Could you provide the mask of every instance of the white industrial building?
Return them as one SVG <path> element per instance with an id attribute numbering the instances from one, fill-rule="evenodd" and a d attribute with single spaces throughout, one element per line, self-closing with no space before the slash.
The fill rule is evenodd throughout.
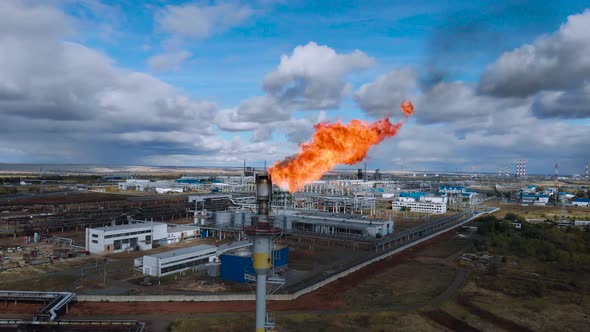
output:
<path id="1" fill-rule="evenodd" d="M 160 194 L 177 193 L 183 193 L 185 189 L 181 188 L 170 188 L 166 187 L 164 188 L 156 187 L 155 189 L 156 193 Z"/>
<path id="2" fill-rule="evenodd" d="M 576 206 L 585 207 L 589 207 L 590 205 L 590 199 L 584 198 L 576 198 L 572 201 L 572 205 Z"/>
<path id="3" fill-rule="evenodd" d="M 465 192 L 467 192 L 466 191 L 465 187 L 461 186 L 440 186 L 439 189 L 439 193 L 442 195 L 457 194 L 461 194 Z"/>
<path id="4" fill-rule="evenodd" d="M 200 237 L 200 227 L 191 225 L 179 225 L 142 221 L 137 223 L 86 229 L 86 249 L 92 253 L 115 253 L 129 250 L 133 250 L 137 247 L 140 250 L 144 250 L 151 249 L 154 242 L 164 245 L 166 244 L 175 243 Z"/>
<path id="5" fill-rule="evenodd" d="M 159 194 L 176 193 L 181 193 L 185 191 L 185 187 L 186 188 L 191 186 L 187 184 L 177 183 L 173 181 L 162 180 L 160 181 L 152 181 L 144 179 L 128 179 L 124 182 L 118 183 L 119 190 L 124 191 L 129 191 L 127 190 L 144 192 L 148 191 L 155 192 Z"/>
<path id="6" fill-rule="evenodd" d="M 154 241 L 159 242 L 168 238 L 167 224 L 156 222 L 142 222 L 137 223 L 86 229 L 86 250 L 92 253 L 113 253 L 122 252 L 126 250 L 132 250 L 136 248 L 143 250 L 151 249 Z"/>
<path id="7" fill-rule="evenodd" d="M 312 233 L 339 236 L 348 236 L 371 237 L 373 238 L 386 236 L 393 233 L 395 223 L 391 220 L 386 221 L 380 220 L 376 220 L 362 219 L 354 215 L 339 214 L 319 213 L 314 214 L 310 213 L 298 213 L 286 219 L 286 223 L 285 228 L 291 230 L 306 233 Z"/>
<path id="8" fill-rule="evenodd" d="M 147 186 L 149 185 L 150 181 L 151 180 L 139 179 L 128 179 L 124 182 L 118 183 L 119 190 L 125 191 L 127 190 L 140 191 L 144 191 Z"/>
<path id="9" fill-rule="evenodd" d="M 540 194 L 522 194 L 521 199 L 522 203 L 533 204 L 536 206 L 545 206 L 549 201 L 549 197 L 548 195 Z"/>
<path id="10" fill-rule="evenodd" d="M 410 211 L 417 212 L 433 214 L 442 214 L 447 212 L 447 197 L 431 196 L 422 196 L 417 199 L 414 197 L 398 197 L 392 201 L 392 209 L 397 210 L 404 208 L 409 208 Z"/>
<path id="11" fill-rule="evenodd" d="M 168 224 L 167 231 L 167 235 L 166 242 L 167 244 L 179 242 L 196 238 L 200 237 L 200 227 L 191 225 L 176 225 Z"/>
<path id="12" fill-rule="evenodd" d="M 141 261 L 142 267 L 142 272 L 147 275 L 159 277 L 180 272 L 191 269 L 195 269 L 209 263 L 214 263 L 219 261 L 219 256 L 224 253 L 230 251 L 248 247 L 253 244 L 249 241 L 241 241 L 223 245 L 218 247 L 204 244 L 151 255 L 145 255 Z M 137 259 L 136 264 L 141 263 Z"/>
<path id="13" fill-rule="evenodd" d="M 156 254 L 143 257 L 143 272 L 144 274 L 158 277 L 180 272 L 194 267 L 200 265 L 211 262 L 215 262 L 217 258 L 217 250 L 215 246 L 209 245 L 200 245 L 192 247 L 186 248 Z"/>

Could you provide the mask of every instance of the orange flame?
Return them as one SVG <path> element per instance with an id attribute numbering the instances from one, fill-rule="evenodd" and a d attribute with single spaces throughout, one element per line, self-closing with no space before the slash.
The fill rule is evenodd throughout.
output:
<path id="1" fill-rule="evenodd" d="M 402 110 L 406 115 L 407 117 L 411 116 L 414 112 L 414 107 L 410 100 L 405 99 L 401 104 L 401 108 Z"/>
<path id="2" fill-rule="evenodd" d="M 293 192 L 302 190 L 306 183 L 321 179 L 322 175 L 338 164 L 345 164 L 352 165 L 358 163 L 364 158 L 371 147 L 381 142 L 386 138 L 394 136 L 403 125 L 401 121 L 393 124 L 387 118 L 371 123 L 359 120 L 352 120 L 347 126 L 340 122 L 332 123 L 320 123 L 315 126 L 316 131 L 313 136 L 311 142 L 301 144 L 299 154 L 274 164 L 269 170 L 273 182 L 281 187 Z M 403 112 L 409 117 L 413 112 L 414 108 L 411 102 L 407 100 L 401 104 Z"/>

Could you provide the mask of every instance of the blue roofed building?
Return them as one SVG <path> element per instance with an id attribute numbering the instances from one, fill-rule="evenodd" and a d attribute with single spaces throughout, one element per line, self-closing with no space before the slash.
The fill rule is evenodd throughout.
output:
<path id="1" fill-rule="evenodd" d="M 584 207 L 590 207 L 590 199 L 588 198 L 574 198 L 572 202 L 572 205 Z"/>
<path id="2" fill-rule="evenodd" d="M 439 192 L 441 195 L 456 194 L 460 194 L 465 192 L 466 191 L 465 187 L 461 186 L 440 186 L 439 188 Z"/>
<path id="3" fill-rule="evenodd" d="M 200 179 L 196 178 L 186 177 L 182 177 L 180 178 L 175 180 L 176 183 L 189 184 L 201 184 Z"/>
<path id="4" fill-rule="evenodd" d="M 405 197 L 412 198 L 416 200 L 420 200 L 421 197 L 427 196 L 429 195 L 425 192 L 400 192 L 399 195 L 399 197 Z"/>
<path id="5" fill-rule="evenodd" d="M 523 191 L 521 191 L 520 196 L 521 202 L 527 204 L 532 204 L 538 206 L 545 206 L 549 201 L 549 195 L 538 193 L 526 193 Z"/>

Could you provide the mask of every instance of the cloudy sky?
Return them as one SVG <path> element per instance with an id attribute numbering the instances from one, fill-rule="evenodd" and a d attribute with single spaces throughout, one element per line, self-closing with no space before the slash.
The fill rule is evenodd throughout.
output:
<path id="1" fill-rule="evenodd" d="M 556 161 L 563 173 L 581 173 L 590 155 L 590 10 L 586 1 L 473 1 L 466 5 L 448 5 L 441 1 L 317 1 L 292 0 L 214 1 L 0 0 L 0 162 L 126 164 L 191 166 L 196 165 L 240 165 L 244 159 L 253 164 L 271 163 L 296 152 L 300 143 L 310 138 L 316 122 L 359 118 L 371 121 L 387 116 L 400 117 L 399 103 L 409 97 L 416 105 L 416 114 L 395 137 L 372 149 L 367 159 L 369 168 L 450 171 L 470 169 L 495 172 L 499 166 L 514 166 L 516 159 L 527 159 L 529 173 L 552 173 Z"/>

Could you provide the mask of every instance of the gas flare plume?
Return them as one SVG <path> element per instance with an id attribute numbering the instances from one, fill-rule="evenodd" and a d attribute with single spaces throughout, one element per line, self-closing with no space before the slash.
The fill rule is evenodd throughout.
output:
<path id="1" fill-rule="evenodd" d="M 316 132 L 313 134 L 311 142 L 307 142 L 300 145 L 300 151 L 297 155 L 276 163 L 268 170 L 274 183 L 291 192 L 301 191 L 306 183 L 320 179 L 322 175 L 338 164 L 354 165 L 364 158 L 371 147 L 381 142 L 386 138 L 394 136 L 402 126 L 404 122 L 391 123 L 388 117 L 372 123 L 359 120 L 352 120 L 347 126 L 340 122 L 332 123 L 325 122 L 315 125 Z M 401 104 L 401 109 L 408 118 L 414 113 L 414 107 L 408 99 Z"/>
<path id="2" fill-rule="evenodd" d="M 411 116 L 414 112 L 414 107 L 410 100 L 405 99 L 401 104 L 401 108 L 407 117 Z"/>

